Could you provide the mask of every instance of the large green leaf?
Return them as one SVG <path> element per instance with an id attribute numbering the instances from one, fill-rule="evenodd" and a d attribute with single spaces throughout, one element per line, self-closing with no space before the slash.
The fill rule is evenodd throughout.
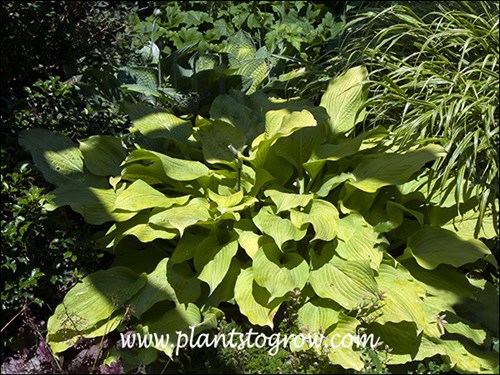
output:
<path id="1" fill-rule="evenodd" d="M 233 230 L 238 234 L 238 241 L 239 245 L 243 248 L 249 257 L 253 259 L 259 248 L 259 240 L 261 237 L 257 232 L 259 231 L 251 219 L 242 219 L 234 223 Z"/>
<path id="2" fill-rule="evenodd" d="M 426 317 L 424 313 L 423 302 L 425 291 L 420 285 L 404 267 L 400 266 L 396 268 L 391 265 L 382 263 L 379 269 L 379 273 L 375 278 L 382 296 L 381 307 L 373 313 L 378 317 L 376 322 L 382 324 L 389 322 L 397 323 L 405 321 L 415 323 L 416 327 L 419 331 L 423 330 L 426 323 Z"/>
<path id="3" fill-rule="evenodd" d="M 234 235 L 228 243 L 221 245 L 218 240 L 217 237 L 213 235 L 205 239 L 197 248 L 194 258 L 194 264 L 196 269 L 199 273 L 198 278 L 208 284 L 210 288 L 210 293 L 211 295 L 224 278 L 228 271 L 232 260 L 238 249 L 238 242 Z"/>
<path id="4" fill-rule="evenodd" d="M 158 263 L 155 270 L 147 275 L 147 281 L 145 287 L 130 300 L 130 304 L 134 315 L 139 317 L 157 303 L 161 301 L 168 300 L 177 303 L 186 303 L 187 301 L 194 302 L 200 296 L 200 285 L 193 276 L 186 272 L 187 265 L 177 265 L 170 263 L 169 258 L 165 258 Z"/>
<path id="5" fill-rule="evenodd" d="M 155 189 L 145 182 L 141 180 L 135 181 L 123 191 L 116 196 L 115 209 L 129 211 L 139 211 L 144 209 L 157 207 L 168 208 L 175 205 L 183 205 L 187 203 L 189 199 L 188 195 L 173 198 L 169 197 Z"/>
<path id="6" fill-rule="evenodd" d="M 355 214 L 350 214 L 339 220 L 338 231 L 339 240 L 336 249 L 336 253 L 345 260 L 369 260 L 371 269 L 377 270 L 382 260 L 384 252 L 379 246 L 383 240 L 378 238 L 379 234 L 375 232 L 374 228 L 365 221 L 361 215 Z"/>
<path id="7" fill-rule="evenodd" d="M 358 66 L 350 69 L 341 75 L 331 81 L 321 100 L 320 106 L 325 108 L 330 117 L 329 124 L 331 133 L 335 135 L 345 133 L 353 128 L 357 122 L 363 119 L 362 113 L 364 108 L 368 93 L 368 87 L 366 83 L 368 76 L 368 72 L 366 68 L 362 66 Z"/>
<path id="8" fill-rule="evenodd" d="M 313 199 L 310 207 L 303 212 L 293 208 L 290 214 L 291 222 L 298 228 L 302 228 L 304 224 L 311 223 L 316 234 L 312 240 L 318 239 L 326 241 L 331 241 L 337 236 L 337 228 L 339 224 L 339 212 L 333 204 L 321 199 Z"/>
<path id="9" fill-rule="evenodd" d="M 85 141 L 80 141 L 80 149 L 84 159 L 85 167 L 92 173 L 99 176 L 119 176 L 121 171 L 121 164 L 127 156 L 126 150 L 123 146 L 120 138 L 112 136 L 102 135 L 88 137 Z"/>
<path id="10" fill-rule="evenodd" d="M 270 197 L 273 202 L 277 208 L 277 213 L 288 211 L 292 208 L 299 207 L 303 207 L 307 206 L 314 196 L 311 194 L 298 194 L 288 193 L 272 189 L 269 189 L 264 192 L 265 197 Z"/>
<path id="11" fill-rule="evenodd" d="M 29 129 L 21 132 L 19 136 L 19 143 L 30 152 L 37 166 L 43 174 L 46 180 L 56 185 L 63 185 L 72 181 L 81 180 L 84 176 L 84 165 L 81 151 L 69 138 L 59 134 L 54 133 L 48 130 L 40 129 Z"/>
<path id="12" fill-rule="evenodd" d="M 323 129 L 325 128 L 318 126 L 308 127 L 296 131 L 289 136 L 278 139 L 276 143 L 273 147 L 278 155 L 292 164 L 300 174 L 302 173 L 303 165 L 311 156 L 313 149 L 323 142 L 325 135 Z"/>
<path id="13" fill-rule="evenodd" d="M 172 239 L 178 236 L 177 231 L 172 228 L 166 228 L 154 225 L 149 223 L 149 213 L 140 213 L 132 218 L 124 222 L 116 223 L 116 230 L 113 235 L 113 241 L 112 245 L 116 247 L 121 240 L 127 236 L 133 236 L 143 243 L 151 242 L 157 239 Z"/>
<path id="14" fill-rule="evenodd" d="M 274 242 L 267 242 L 262 245 L 254 256 L 253 261 L 254 278 L 256 283 L 267 289 L 270 293 L 269 302 L 278 297 L 283 297 L 289 292 L 296 288 L 302 290 L 306 283 L 309 275 L 309 267 L 307 263 L 299 253 L 290 251 L 284 253 L 276 246 Z"/>
<path id="15" fill-rule="evenodd" d="M 466 240 L 477 238 L 484 238 L 488 239 L 498 236 L 498 224 L 495 226 L 494 219 L 494 215 L 489 209 L 485 214 L 482 220 L 478 222 L 479 216 L 479 212 L 473 209 L 472 209 L 464 213 L 461 217 L 455 217 L 443 225 L 442 228 L 455 232 L 457 235 Z"/>
<path id="16" fill-rule="evenodd" d="M 365 159 L 354 169 L 353 174 L 356 180 L 349 183 L 359 189 L 369 193 L 375 192 L 382 187 L 390 185 L 397 185 L 402 184 L 408 181 L 410 177 L 427 163 L 445 155 L 444 149 L 440 146 L 431 144 L 421 148 L 401 154 L 395 153 L 381 153 L 370 159 Z"/>
<path id="17" fill-rule="evenodd" d="M 314 297 L 299 308 L 297 315 L 297 323 L 299 328 L 306 328 L 310 332 L 320 332 L 324 334 L 329 334 L 332 326 L 338 322 L 339 318 L 339 314 L 342 308 L 337 304 L 330 300 Z"/>
<path id="18" fill-rule="evenodd" d="M 159 211 L 153 211 L 148 223 L 150 223 L 169 228 L 174 228 L 179 230 L 181 236 L 182 236 L 186 228 L 200 222 L 204 222 L 210 219 L 211 217 L 209 210 L 209 202 L 203 198 L 193 198 L 184 206 L 178 206 Z"/>
<path id="19" fill-rule="evenodd" d="M 192 303 L 188 303 L 186 304 L 178 304 L 173 308 L 163 313 L 159 318 L 149 321 L 146 319 L 145 323 L 149 333 L 154 334 L 165 339 L 163 343 L 161 342 L 156 343 L 153 339 L 153 347 L 164 352 L 166 354 L 171 357 L 173 356 L 173 351 L 177 344 L 183 342 L 179 337 L 189 337 L 189 332 L 202 322 L 201 313 L 199 307 Z"/>
<path id="20" fill-rule="evenodd" d="M 364 365 L 361 354 L 361 350 L 355 350 L 357 346 L 355 339 L 356 334 L 360 321 L 355 318 L 340 312 L 338 317 L 338 321 L 336 326 L 328 336 L 327 344 L 328 342 L 328 357 L 331 363 L 339 364 L 346 369 L 353 369 L 360 372 L 363 369 Z M 348 345 L 349 341 L 352 345 Z"/>
<path id="21" fill-rule="evenodd" d="M 459 267 L 476 261 L 485 258 L 496 266 L 496 262 L 489 248 L 480 241 L 475 239 L 464 240 L 451 231 L 445 229 L 434 227 L 427 227 L 418 231 L 408 238 L 407 249 L 417 261 L 421 267 L 428 269 L 433 269 L 442 264 L 449 264 L 455 267 Z"/>
<path id="22" fill-rule="evenodd" d="M 273 238 L 273 239 L 280 249 L 283 249 L 283 244 L 287 241 L 291 240 L 298 241 L 304 237 L 307 231 L 306 229 L 299 229 L 288 219 L 282 218 L 277 214 L 273 210 L 270 206 L 266 206 L 261 208 L 257 215 L 253 216 L 253 221 L 262 233 L 266 234 Z"/>
<path id="23" fill-rule="evenodd" d="M 131 152 L 126 161 L 126 163 L 139 162 L 145 163 L 147 165 L 157 162 L 161 165 L 166 176 L 167 176 L 174 180 L 181 181 L 188 181 L 196 179 L 203 176 L 207 176 L 210 172 L 209 168 L 200 162 L 196 161 L 174 158 L 158 152 L 141 149 Z"/>
<path id="24" fill-rule="evenodd" d="M 313 251 L 311 255 L 312 269 L 309 276 L 309 282 L 318 296 L 324 298 L 328 298 L 336 302 L 340 305 L 347 309 L 352 309 L 361 304 L 363 300 L 371 299 L 375 297 L 378 291 L 378 287 L 374 277 L 374 273 L 370 266 L 369 260 L 360 260 L 346 261 L 334 255 L 335 249 L 331 243 L 324 247 L 320 255 L 316 255 Z"/>
<path id="25" fill-rule="evenodd" d="M 128 218 L 133 214 L 123 214 L 114 212 L 116 194 L 114 190 L 97 188 L 89 186 L 81 182 L 70 182 L 57 188 L 52 192 L 55 196 L 54 201 L 54 205 L 46 205 L 47 210 L 53 210 L 64 205 L 68 205 L 76 212 L 80 213 L 88 223 L 96 225 L 102 224 L 108 221 L 120 219 L 120 217 L 124 215 Z"/>
<path id="26" fill-rule="evenodd" d="M 174 115 L 163 109 L 148 107 L 143 105 L 125 102 L 125 110 L 132 120 L 134 127 L 144 135 L 151 138 L 159 138 L 174 139 L 182 141 L 186 141 L 192 133 L 192 126 L 190 121 L 182 119 Z"/>
<path id="27" fill-rule="evenodd" d="M 255 283 L 253 270 L 251 267 L 241 270 L 236 282 L 234 297 L 242 314 L 246 316 L 252 324 L 263 326 L 268 326 L 272 329 L 274 324 L 273 321 L 274 316 L 283 300 L 282 298 L 275 299 L 270 303 L 268 304 L 270 294 L 265 288 L 261 287 Z"/>
<path id="28" fill-rule="evenodd" d="M 137 274 L 126 267 L 114 267 L 107 270 L 96 272 L 86 277 L 66 294 L 62 304 L 58 305 L 54 313 L 48 320 L 48 341 L 51 346 L 53 342 L 58 343 L 57 348 L 58 352 L 70 347 L 83 335 L 88 334 L 91 338 L 97 329 L 101 330 L 108 322 L 116 328 L 116 320 L 121 320 L 125 311 L 125 304 L 144 287 L 147 277 Z M 112 315 L 119 310 L 122 316 Z"/>
<path id="29" fill-rule="evenodd" d="M 234 155 L 228 147 L 231 146 L 238 150 L 242 150 L 246 143 L 246 138 L 243 132 L 238 128 L 224 121 L 214 121 L 208 129 L 204 129 L 201 135 L 201 141 L 203 145 L 203 153 L 206 161 L 210 163 L 228 163 L 236 161 L 236 155 Z"/>

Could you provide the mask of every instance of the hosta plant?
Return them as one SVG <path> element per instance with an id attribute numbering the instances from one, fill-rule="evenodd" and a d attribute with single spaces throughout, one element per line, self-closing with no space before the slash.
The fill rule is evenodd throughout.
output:
<path id="1" fill-rule="evenodd" d="M 112 350 L 108 357 L 136 363 L 151 363 L 161 351 L 172 357 L 179 332 L 201 332 L 213 326 L 223 305 L 232 304 L 255 326 L 274 328 L 276 314 L 291 295 L 302 295 L 296 325 L 310 332 L 322 332 L 326 337 L 364 332 L 373 333 L 391 348 L 386 363 L 396 365 L 440 355 L 449 366 L 460 372 L 487 372 L 498 366 L 498 358 L 491 349 L 491 337 L 498 337 L 498 293 L 490 281 L 473 279 L 462 272 L 464 265 L 479 265 L 497 270 L 496 258 L 480 239 L 495 237 L 495 223 L 486 219 L 478 232 L 473 226 L 478 203 L 475 197 L 456 203 L 453 184 L 442 197 L 429 196 L 426 168 L 446 153 L 440 145 L 426 142 L 400 153 L 391 145 L 391 135 L 383 127 L 353 135 L 355 125 L 363 119 L 368 90 L 366 68 L 358 65 L 332 80 L 318 106 L 306 101 L 272 98 L 258 91 L 249 96 L 237 91 L 215 98 L 208 115 L 179 117 L 165 110 L 132 103 L 123 103 L 134 125 L 124 137 L 92 136 L 76 144 L 66 137 L 36 129 L 21 134 L 20 143 L 29 150 L 47 180 L 56 185 L 53 209 L 65 205 L 82 214 L 86 221 L 104 228 L 98 239 L 100 246 L 116 256 L 113 266 L 90 275 L 69 291 L 48 322 L 48 341 L 55 354 L 73 347 L 79 338 L 102 337 L 115 330 L 170 335 L 167 344 L 134 351 Z M 332 363 L 347 369 L 363 369 L 361 348 L 329 348 L 325 353 Z M 461 205 L 461 217 L 455 216 L 457 203 Z M 308 350 L 305 344 L 291 350 Z"/>

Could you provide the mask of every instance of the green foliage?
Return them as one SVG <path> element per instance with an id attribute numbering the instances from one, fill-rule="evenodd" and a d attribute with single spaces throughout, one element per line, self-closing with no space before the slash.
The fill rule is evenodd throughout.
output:
<path id="1" fill-rule="evenodd" d="M 222 303 L 235 304 L 251 324 L 274 329 L 276 315 L 297 290 L 305 297 L 298 309 L 297 328 L 324 334 L 328 339 L 365 332 L 378 336 L 393 351 L 387 351 L 386 364 L 397 365 L 441 355 L 449 366 L 459 372 L 489 371 L 498 365 L 498 357 L 490 350 L 491 336 L 498 336 L 498 295 L 495 286 L 484 280 L 479 283 L 464 276 L 457 267 L 488 262 L 496 269 L 496 258 L 479 239 L 469 239 L 470 232 L 448 224 L 456 219 L 456 209 L 473 214 L 479 203 L 474 195 L 458 201 L 450 190 L 438 200 L 429 193 L 427 164 L 447 155 L 441 146 L 422 140 L 420 145 L 401 152 L 393 147 L 393 137 L 382 128 L 355 135 L 355 125 L 364 119 L 366 70 L 358 66 L 333 80 L 318 105 L 305 100 L 285 100 L 257 91 L 249 96 L 234 90 L 213 100 L 208 116 L 178 116 L 165 110 L 123 104 L 133 120 L 132 133 L 112 138 L 94 136 L 76 144 L 49 131 L 31 130 L 20 133 L 20 143 L 29 150 L 43 174 L 56 185 L 54 203 L 44 205 L 50 211 L 67 204 L 91 224 L 110 224 L 97 242 L 116 257 L 112 267 L 87 276 L 82 283 L 71 289 L 48 322 L 48 341 L 55 354 L 71 348 L 79 338 L 101 337 L 116 329 L 123 332 L 123 323 L 141 333 L 171 334 L 171 345 L 154 347 L 172 358 L 178 331 L 186 331 L 192 326 L 197 334 L 213 327 Z M 359 371 L 365 367 L 366 356 L 359 347 L 317 348 L 306 345 L 289 347 L 295 352 L 320 350 L 332 364 Z M 452 254 L 441 244 L 444 239 L 462 244 Z M 494 233 L 493 223 L 485 222 L 482 233 Z M 136 360 L 140 361 L 147 352 L 138 350 Z M 418 245 L 425 238 L 428 249 Z M 72 163 L 61 164 L 62 156 Z"/>
<path id="2" fill-rule="evenodd" d="M 497 2 L 453 2 L 440 3 L 426 2 L 406 2 L 388 7 L 375 7 L 371 9 L 361 9 L 347 26 L 351 30 L 343 48 L 344 54 L 350 57 L 352 63 L 368 65 L 371 72 L 371 87 L 374 94 L 368 104 L 368 114 L 365 127 L 385 126 L 395 134 L 397 147 L 403 150 L 420 143 L 422 138 L 438 138 L 448 152 L 446 157 L 438 160 L 434 163 L 430 185 L 435 195 L 454 186 L 457 201 L 463 196 L 475 195 L 481 198 L 476 224 L 476 232 L 480 230 L 481 223 L 486 217 L 486 206 L 493 210 L 494 220 L 498 223 L 498 150 L 499 144 L 498 53 L 499 49 L 498 24 L 499 7 Z"/>

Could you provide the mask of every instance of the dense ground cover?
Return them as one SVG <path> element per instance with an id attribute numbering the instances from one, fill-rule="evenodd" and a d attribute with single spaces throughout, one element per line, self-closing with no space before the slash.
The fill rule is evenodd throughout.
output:
<path id="1" fill-rule="evenodd" d="M 498 367 L 498 3 L 450 2 L 440 6 L 432 2 L 251 2 L 188 2 L 163 4 L 137 3 L 82 5 L 73 9 L 67 2 L 2 3 L 2 19 L 8 21 L 1 48 L 26 43 L 26 64 L 16 64 L 22 57 L 14 54 L 3 63 L 2 118 L 2 305 L 2 372 L 221 372 L 281 372 L 491 372 Z M 329 338 L 342 334 L 372 333 L 385 343 L 373 349 L 333 349 L 291 345 L 270 356 L 266 348 L 185 349 L 175 356 L 176 335 L 194 326 L 199 333 L 257 330 L 268 335 L 319 331 Z M 120 333 L 132 332 L 170 334 L 172 345 L 130 350 L 119 346 Z M 42 34 L 55 50 L 36 49 Z M 26 27 L 38 16 L 43 34 Z"/>

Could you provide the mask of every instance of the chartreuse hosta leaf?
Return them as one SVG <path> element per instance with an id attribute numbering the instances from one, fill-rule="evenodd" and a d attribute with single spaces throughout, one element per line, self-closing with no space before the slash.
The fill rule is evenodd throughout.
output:
<path id="1" fill-rule="evenodd" d="M 141 180 L 135 181 L 123 191 L 116 196 L 115 209 L 129 211 L 139 211 L 145 209 L 157 207 L 168 208 L 175 205 L 183 205 L 187 203 L 189 199 L 188 195 L 177 197 L 167 197 L 166 195 L 155 189 L 145 182 Z"/>
<path id="2" fill-rule="evenodd" d="M 262 326 L 268 326 L 272 329 L 274 324 L 273 319 L 280 305 L 284 300 L 284 298 L 278 298 L 268 303 L 270 294 L 265 288 L 259 286 L 254 280 L 254 272 L 251 266 L 250 268 L 242 269 L 237 279 L 235 286 L 234 298 L 239 307 L 242 314 L 246 316 L 251 323 Z"/>
<path id="3" fill-rule="evenodd" d="M 306 283 L 309 275 L 309 266 L 302 256 L 298 253 L 293 251 L 288 251 L 284 253 L 278 248 L 274 242 L 269 241 L 263 244 L 254 256 L 252 265 L 254 272 L 254 279 L 257 284 L 267 289 L 270 293 L 269 302 L 278 297 L 282 297 L 295 288 L 302 290 Z"/>
<path id="4" fill-rule="evenodd" d="M 423 302 L 425 291 L 421 286 L 405 268 L 400 265 L 396 268 L 391 265 L 382 263 L 379 268 L 379 272 L 375 279 L 378 285 L 380 293 L 381 307 L 373 314 L 380 315 L 375 322 L 382 324 L 389 322 L 398 323 L 404 321 L 414 323 L 416 329 L 420 332 L 424 327 L 426 323 L 426 317 L 424 313 Z"/>
<path id="5" fill-rule="evenodd" d="M 445 155 L 444 148 L 438 145 L 431 144 L 412 151 L 404 153 L 380 153 L 372 158 L 363 160 L 352 172 L 356 180 L 349 182 L 349 183 L 359 189 L 369 193 L 372 193 L 385 186 L 402 184 L 408 181 L 412 175 L 423 167 L 427 162 L 435 160 Z"/>
<path id="6" fill-rule="evenodd" d="M 353 128 L 355 124 L 363 119 L 363 111 L 368 93 L 368 87 L 365 82 L 368 77 L 368 72 L 366 68 L 362 66 L 358 66 L 350 69 L 338 77 L 331 81 L 321 100 L 320 106 L 325 108 L 330 117 L 329 124 L 330 130 L 332 135 L 342 134 L 347 132 Z"/>
<path id="7" fill-rule="evenodd" d="M 121 172 L 121 164 L 127 155 L 126 149 L 123 146 L 120 138 L 106 135 L 96 135 L 88 138 L 84 141 L 80 141 L 80 149 L 84 159 L 85 167 L 92 173 L 99 176 L 119 176 Z"/>
<path id="8" fill-rule="evenodd" d="M 261 208 L 257 215 L 253 216 L 253 221 L 262 233 L 266 234 L 273 238 L 278 247 L 283 250 L 283 245 L 285 242 L 290 240 L 297 241 L 301 240 L 305 235 L 307 231 L 306 229 L 299 229 L 288 219 L 283 218 L 276 214 L 271 206 L 266 206 Z"/>
<path id="9" fill-rule="evenodd" d="M 132 103 L 125 103 L 125 110 L 132 120 L 134 128 L 144 135 L 151 138 L 162 138 L 186 141 L 192 133 L 192 126 L 190 121 L 182 119 L 174 115 L 163 109 L 149 107 Z"/>
<path id="10" fill-rule="evenodd" d="M 42 129 L 29 129 L 21 132 L 19 136 L 19 143 L 30 152 L 35 163 L 42 173 L 47 181 L 57 185 L 63 185 L 72 181 L 81 180 L 84 176 L 84 165 L 82 153 L 78 147 L 68 137 Z"/>
<path id="11" fill-rule="evenodd" d="M 243 248 L 249 257 L 253 259 L 259 248 L 259 240 L 262 236 L 257 233 L 258 231 L 252 220 L 248 219 L 242 219 L 234 223 L 233 229 L 238 235 L 238 241 L 239 245 Z"/>
<path id="12" fill-rule="evenodd" d="M 466 240 L 477 238 L 484 238 L 489 239 L 498 236 L 498 224 L 495 225 L 493 217 L 494 216 L 490 209 L 485 214 L 479 225 L 478 224 L 479 212 L 472 209 L 464 213 L 463 213 L 461 217 L 455 217 L 443 225 L 442 228 L 455 232 L 457 235 Z"/>
<path id="13" fill-rule="evenodd" d="M 295 209 L 291 209 L 290 216 L 291 222 L 298 228 L 303 228 L 305 224 L 311 223 L 316 234 L 312 240 L 318 239 L 326 241 L 331 241 L 336 237 L 339 220 L 339 214 L 334 205 L 324 200 L 318 199 L 313 199 L 310 207 L 302 211 Z"/>
<path id="14" fill-rule="evenodd" d="M 166 300 L 171 301 L 177 304 L 181 303 L 194 302 L 199 296 L 201 291 L 200 284 L 195 277 L 187 264 L 173 264 L 168 258 L 164 258 L 158 264 L 154 271 L 148 274 L 146 284 L 130 301 L 129 303 L 132 308 L 132 312 L 135 316 L 139 317 L 157 303 Z"/>
<path id="15" fill-rule="evenodd" d="M 243 132 L 238 128 L 226 122 L 217 120 L 213 122 L 211 126 L 201 132 L 201 141 L 203 145 L 203 153 L 206 161 L 210 163 L 224 163 L 233 162 L 236 157 L 231 151 L 228 146 L 232 146 L 236 149 L 241 151 L 246 142 L 246 138 Z"/>
<path id="16" fill-rule="evenodd" d="M 196 161 L 174 158 L 158 152 L 145 150 L 146 149 L 137 149 L 139 150 L 132 151 L 125 161 L 126 164 L 139 161 L 148 165 L 156 162 L 160 164 L 166 176 L 177 181 L 191 181 L 203 176 L 207 176 L 210 172 L 209 168 L 200 162 Z"/>
<path id="17" fill-rule="evenodd" d="M 272 110 L 265 113 L 265 131 L 253 140 L 251 148 L 250 155 L 247 159 L 251 161 L 255 168 L 263 165 L 266 159 L 272 144 L 280 137 L 286 137 L 298 130 L 303 128 L 316 126 L 317 122 L 312 113 L 306 110 L 298 111 L 294 111 L 288 108 Z"/>
<path id="18" fill-rule="evenodd" d="M 374 298 L 378 291 L 378 287 L 374 277 L 374 273 L 368 260 L 359 260 L 347 261 L 342 259 L 335 255 L 335 246 L 332 241 L 323 247 L 320 256 L 311 251 L 311 261 L 312 269 L 309 275 L 309 282 L 319 297 L 331 299 L 346 309 L 352 309 L 359 305 L 363 300 Z"/>
<path id="19" fill-rule="evenodd" d="M 172 357 L 175 346 L 179 341 L 178 337 L 181 332 L 189 334 L 190 327 L 195 327 L 203 322 L 200 310 L 198 306 L 192 303 L 187 303 L 185 304 L 178 304 L 173 308 L 165 312 L 162 311 L 162 315 L 148 320 L 146 316 L 143 320 L 148 333 L 155 334 L 159 337 L 168 338 L 168 343 L 166 339 L 163 344 L 154 342 L 152 343 L 155 348 L 162 351 L 169 356 Z"/>
<path id="20" fill-rule="evenodd" d="M 225 209 L 234 207 L 238 205 L 242 200 L 244 195 L 242 190 L 232 194 L 226 195 L 220 195 L 216 193 L 209 189 L 208 190 L 208 196 L 210 200 L 215 201 L 220 211 L 225 211 Z"/>
<path id="21" fill-rule="evenodd" d="M 269 189 L 264 192 L 265 197 L 270 197 L 273 202 L 277 208 L 277 213 L 288 211 L 292 208 L 303 207 L 307 206 L 314 196 L 311 194 L 298 194 L 288 193 L 272 189 Z"/>
<path id="22" fill-rule="evenodd" d="M 349 340 L 355 336 L 356 336 L 358 327 L 361 322 L 353 317 L 346 315 L 342 312 L 340 312 L 336 326 L 328 335 L 327 343 L 329 348 L 328 353 L 328 357 L 331 363 L 339 364 L 344 368 L 359 371 L 363 370 L 364 364 L 361 354 L 361 349 L 357 349 L 357 345 L 354 340 Z M 351 342 L 351 346 L 348 346 L 349 342 Z"/>
<path id="23" fill-rule="evenodd" d="M 122 239 L 127 236 L 133 236 L 143 243 L 151 242 L 157 239 L 166 239 L 166 240 L 175 238 L 179 235 L 176 230 L 172 228 L 167 228 L 148 223 L 150 217 L 149 213 L 139 213 L 139 214 L 124 222 L 116 223 L 116 229 L 112 243 L 109 245 L 117 246 Z"/>
<path id="24" fill-rule="evenodd" d="M 198 197 L 191 199 L 185 206 L 176 206 L 162 210 L 153 210 L 149 219 L 149 223 L 168 228 L 174 228 L 178 230 L 182 236 L 186 228 L 200 222 L 204 222 L 210 219 L 211 217 L 209 210 L 210 203 L 204 198 Z"/>
<path id="25" fill-rule="evenodd" d="M 111 189 L 104 189 L 89 186 L 83 183 L 70 182 L 55 189 L 53 193 L 55 196 L 54 201 L 54 205 L 46 205 L 46 210 L 53 210 L 64 205 L 68 205 L 76 212 L 80 213 L 89 224 L 99 225 L 112 220 L 120 221 L 128 219 L 136 213 L 124 213 L 114 212 L 116 196 L 116 192 Z"/>
<path id="26" fill-rule="evenodd" d="M 229 270 L 230 264 L 238 249 L 238 242 L 235 234 L 226 244 L 220 244 L 216 236 L 212 235 L 199 244 L 196 250 L 194 258 L 194 264 L 196 269 L 199 274 L 198 279 L 207 283 L 210 288 L 210 294 L 212 294 L 215 289 L 221 282 Z"/>
<path id="27" fill-rule="evenodd" d="M 313 333 L 316 332 L 325 334 L 329 334 L 333 325 L 338 323 L 339 317 L 342 307 L 333 301 L 316 297 L 315 296 L 298 309 L 298 324 L 299 328 L 308 329 L 306 330 Z"/>
<path id="28" fill-rule="evenodd" d="M 455 267 L 459 267 L 476 261 L 484 258 L 496 266 L 496 261 L 488 247 L 481 241 L 474 239 L 465 240 L 448 230 L 436 227 L 426 227 L 416 232 L 408 238 L 406 253 L 410 253 L 414 257 L 421 267 L 428 269 L 433 269 L 442 264 L 449 264 Z"/>
<path id="29" fill-rule="evenodd" d="M 369 260 L 371 269 L 377 270 L 383 258 L 383 251 L 379 246 L 384 240 L 378 238 L 379 234 L 374 229 L 371 225 L 367 223 L 361 215 L 352 213 L 339 220 L 338 229 L 338 236 L 339 240 L 335 252 L 341 257 L 346 260 Z"/>
<path id="30" fill-rule="evenodd" d="M 143 288 L 146 283 L 146 277 L 138 274 L 125 267 L 113 267 L 107 270 L 96 272 L 84 278 L 82 283 L 78 284 L 67 293 L 62 303 L 57 307 L 55 313 L 48 319 L 48 341 L 55 352 L 61 352 L 74 345 L 79 337 L 93 337 L 100 336 L 115 329 L 124 316 L 126 303 Z"/>
<path id="31" fill-rule="evenodd" d="M 343 158 L 356 154 L 365 140 L 371 140 L 381 138 L 387 134 L 387 131 L 381 127 L 365 132 L 354 138 L 342 138 L 337 140 L 335 144 L 331 143 L 322 144 L 315 149 L 311 154 L 308 160 L 303 165 L 306 170 L 311 177 L 311 178 L 315 178 L 326 162 L 331 161 L 337 161 Z"/>

